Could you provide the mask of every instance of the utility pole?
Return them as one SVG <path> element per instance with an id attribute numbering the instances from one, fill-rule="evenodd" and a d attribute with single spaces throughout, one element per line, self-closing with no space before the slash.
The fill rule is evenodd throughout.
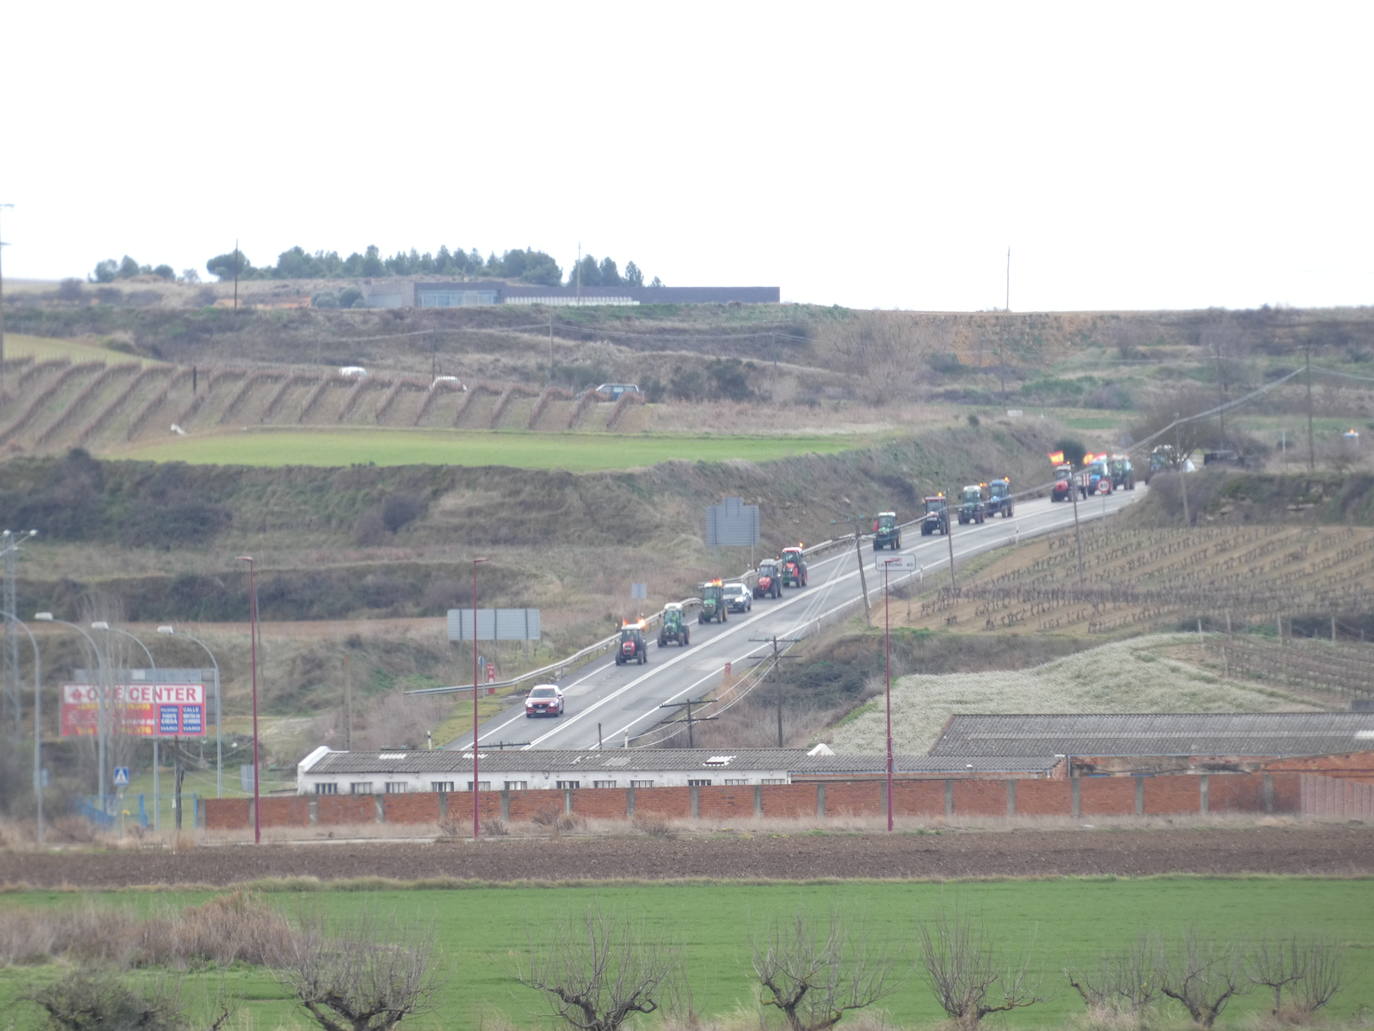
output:
<path id="1" fill-rule="evenodd" d="M 1185 526 L 1191 523 L 1187 496 L 1186 475 L 1187 457 L 1182 454 L 1181 442 L 1179 438 L 1179 431 L 1176 424 L 1176 448 L 1179 462 L 1178 469 L 1180 488 Z M 1176 423 L 1179 418 L 1176 414 Z"/>
<path id="2" fill-rule="evenodd" d="M 864 606 L 866 626 L 872 627 L 871 610 L 866 581 L 861 539 L 863 522 L 872 517 L 856 513 L 848 519 L 832 520 L 832 524 L 838 524 L 843 525 L 852 522 L 857 563 L 861 584 L 861 593 Z M 847 503 L 847 498 L 841 500 Z"/>
<path id="3" fill-rule="evenodd" d="M 1308 442 L 1308 470 L 1310 475 L 1314 472 L 1315 464 L 1315 453 L 1313 423 L 1312 383 L 1311 372 L 1311 343 L 1309 339 L 1305 345 L 1306 377 L 1306 395 Z"/>
<path id="4" fill-rule="evenodd" d="M 781 679 L 776 676 L 780 668 L 781 661 L 785 659 L 793 659 L 799 656 L 782 655 L 779 647 L 779 643 L 798 643 L 801 638 L 780 638 L 775 635 L 767 638 L 749 638 L 752 643 L 771 643 L 773 655 L 773 667 L 768 676 L 774 679 L 775 689 L 777 733 L 777 747 L 784 748 L 783 715 L 783 692 Z"/>
<path id="5" fill-rule="evenodd" d="M 1070 488 L 1069 492 L 1073 507 L 1074 528 L 1077 558 L 1077 571 L 1080 583 L 1084 575 L 1083 551 L 1081 536 L 1081 529 L 1078 510 L 1079 488 L 1076 474 L 1071 470 L 1069 484 Z"/>
<path id="6" fill-rule="evenodd" d="M 2 260 L 0 260 L 0 401 L 6 397 L 6 381 L 4 367 L 5 358 L 3 283 Z M 3 250 L 5 243 L 0 233 L 0 259 L 2 259 Z M 13 203 L 0 203 L 0 209 L 13 208 Z"/>
<path id="7" fill-rule="evenodd" d="M 240 259 L 239 242 L 236 237 L 233 259 L 234 278 L 233 283 L 233 309 L 236 313 L 238 305 L 238 286 Z"/>
<path id="8" fill-rule="evenodd" d="M 1010 279 L 1011 257 L 1011 248 L 1008 246 L 1006 260 L 1006 291 L 1005 310 L 1010 313 Z"/>
<path id="9" fill-rule="evenodd" d="M 14 738 L 17 743 L 22 735 L 22 708 L 19 669 L 18 645 L 19 640 L 12 621 L 5 620 L 4 642 L 5 646 L 5 663 L 6 707 L 11 710 L 14 726 Z M 22 544 L 36 535 L 37 531 L 18 532 L 6 529 L 0 532 L 0 555 L 3 559 L 3 593 L 0 597 L 0 611 L 16 613 L 16 585 L 17 561 Z"/>
<path id="10" fill-rule="evenodd" d="M 548 380 L 547 385 L 551 387 L 553 382 L 553 368 L 554 364 L 553 349 L 553 329 L 552 310 L 550 310 L 548 318 L 548 347 L 549 363 Z"/>
<path id="11" fill-rule="evenodd" d="M 664 721 L 664 725 L 686 722 L 688 734 L 688 747 L 694 747 L 693 726 L 695 722 L 704 722 L 719 719 L 715 716 L 692 716 L 692 705 L 703 705 L 712 704 L 717 700 L 706 698 L 707 699 L 690 700 L 678 703 L 669 703 L 661 704 L 658 708 L 676 709 L 685 707 L 686 713 L 683 719 L 668 720 Z"/>

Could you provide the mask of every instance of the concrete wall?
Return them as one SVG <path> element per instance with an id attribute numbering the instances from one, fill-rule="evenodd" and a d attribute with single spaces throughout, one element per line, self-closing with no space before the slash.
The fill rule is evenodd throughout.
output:
<path id="1" fill-rule="evenodd" d="M 892 810 L 899 817 L 924 819 L 1023 816 L 1071 817 L 1240 813 L 1302 813 L 1317 805 L 1317 788 L 1304 791 L 1305 781 L 1326 779 L 1296 772 L 1050 779 L 997 779 L 982 777 L 935 780 L 895 780 Z M 567 812 L 589 819 L 625 820 L 640 816 L 674 819 L 749 820 L 756 817 L 805 818 L 881 817 L 886 811 L 886 783 L 866 778 L 769 785 L 498 791 L 481 792 L 481 818 L 521 822 L 547 819 Z M 298 827 L 382 822 L 408 824 L 471 820 L 471 796 L 467 791 L 448 794 L 425 793 L 270 797 L 262 800 L 263 827 Z M 231 830 L 251 828 L 251 799 L 212 799 L 205 802 L 207 829 Z M 1348 803 L 1359 810 L 1365 796 Z M 1346 783 L 1351 790 L 1368 786 Z"/>

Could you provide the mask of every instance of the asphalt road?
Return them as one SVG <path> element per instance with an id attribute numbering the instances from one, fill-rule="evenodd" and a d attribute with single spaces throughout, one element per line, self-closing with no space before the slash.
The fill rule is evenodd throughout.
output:
<path id="1" fill-rule="evenodd" d="M 645 664 L 616 666 L 611 656 L 598 659 L 558 682 L 565 692 L 566 712 L 561 718 L 525 718 L 521 698 L 479 728 L 479 741 L 486 746 L 562 749 L 617 747 L 676 712 L 660 706 L 706 696 L 719 683 L 727 661 L 740 673 L 772 648 L 766 639 L 803 637 L 844 613 L 857 610 L 861 591 L 855 551 L 849 546 L 809 563 L 807 588 L 785 590 L 780 599 L 756 599 L 750 612 L 732 614 L 724 624 L 690 624 L 691 646 L 660 646 L 651 638 Z M 961 526 L 952 518 L 951 532 L 957 576 L 960 561 L 1020 539 L 1063 529 L 1073 524 L 1074 506 L 1042 498 L 1018 501 L 1014 517 Z M 893 586 L 910 577 L 948 577 L 949 545 L 943 535 L 923 537 L 914 525 L 903 528 L 901 553 L 915 557 L 917 572 L 889 578 Z M 1102 518 L 1145 495 L 1142 484 L 1135 489 L 1079 503 L 1079 521 Z M 870 542 L 863 543 L 863 555 L 870 602 L 881 606 L 883 583 Z M 444 746 L 451 749 L 470 749 L 470 733 Z M 884 549 L 877 557 L 886 558 L 897 553 Z"/>

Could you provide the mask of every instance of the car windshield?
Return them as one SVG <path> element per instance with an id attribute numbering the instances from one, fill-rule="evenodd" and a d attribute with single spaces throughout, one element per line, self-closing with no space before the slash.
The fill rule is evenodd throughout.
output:
<path id="1" fill-rule="evenodd" d="M 551 687 L 537 687 L 530 692 L 530 697 L 535 698 L 549 698 L 556 697 L 556 689 Z"/>
<path id="2" fill-rule="evenodd" d="M 741 594 L 746 592 L 746 589 L 743 583 L 735 582 L 725 585 L 725 592 L 733 594 Z"/>

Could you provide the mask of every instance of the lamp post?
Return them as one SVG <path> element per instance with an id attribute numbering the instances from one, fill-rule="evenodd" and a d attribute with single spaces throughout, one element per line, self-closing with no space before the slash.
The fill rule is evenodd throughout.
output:
<path id="1" fill-rule="evenodd" d="M 43 844 L 45 833 L 41 757 L 41 663 L 39 651 L 34 636 L 25 623 L 10 611 L 0 611 L 0 616 L 20 627 L 28 637 L 33 654 L 34 676 L 34 757 L 33 786 L 36 810 L 36 839 L 39 844 Z"/>
<path id="2" fill-rule="evenodd" d="M 153 749 L 153 830 L 160 830 L 160 739 L 158 735 L 159 729 L 157 722 L 156 706 L 154 706 L 154 722 L 151 733 Z M 149 664 L 155 692 L 158 681 L 156 662 L 147 646 L 133 634 L 125 630 L 113 627 L 105 620 L 91 622 L 91 629 L 111 633 L 116 633 L 133 641 L 143 650 Z"/>
<path id="3" fill-rule="evenodd" d="M 260 844 L 261 840 L 259 775 L 260 771 L 258 722 L 258 688 L 257 667 L 258 606 L 255 576 L 255 565 L 253 556 L 238 556 L 238 561 L 248 562 L 250 609 L 250 654 L 252 697 L 253 775 L 253 790 L 254 838 L 255 844 Z"/>
<path id="4" fill-rule="evenodd" d="M 886 764 L 886 805 L 887 831 L 892 832 L 894 828 L 893 803 L 894 762 L 893 753 L 891 698 L 890 608 L 889 603 L 889 570 L 892 558 L 883 562 L 884 587 L 885 653 L 885 698 L 886 720 L 885 750 Z"/>
<path id="5" fill-rule="evenodd" d="M 17 560 L 23 544 L 37 535 L 38 530 L 16 531 L 6 529 L 0 532 L 0 556 L 3 560 L 3 593 L 0 597 L 0 610 L 16 613 L 18 609 L 16 597 Z M 8 702 L 12 711 L 16 743 L 20 735 L 21 717 L 20 686 L 18 668 L 18 640 L 6 622 L 5 629 L 5 684 L 9 694 Z M 3 364 L 3 348 L 0 346 L 0 365 Z M 0 397 L 4 392 L 0 383 Z"/>
<path id="6" fill-rule="evenodd" d="M 108 723 L 107 704 L 108 677 L 104 659 L 94 640 L 86 630 L 77 624 L 55 618 L 51 612 L 37 612 L 34 617 L 35 621 L 57 623 L 76 631 L 85 639 L 96 659 L 98 685 L 97 686 L 97 746 L 98 788 L 101 810 L 107 810 L 106 776 Z"/>
<path id="7" fill-rule="evenodd" d="M 477 566 L 488 561 L 484 556 L 472 559 L 472 606 L 473 696 L 472 769 L 473 773 L 472 790 L 473 841 L 479 840 L 480 829 L 479 806 L 479 780 L 478 733 L 479 729 L 478 706 L 478 658 L 477 643 L 478 639 L 477 624 Z"/>
<path id="8" fill-rule="evenodd" d="M 207 645 L 197 637 L 183 630 L 179 631 L 172 625 L 161 625 L 156 628 L 158 633 L 168 635 L 183 637 L 199 645 L 211 660 L 214 676 L 215 717 L 216 733 L 216 798 L 222 798 L 222 712 L 220 671 L 216 658 Z"/>

